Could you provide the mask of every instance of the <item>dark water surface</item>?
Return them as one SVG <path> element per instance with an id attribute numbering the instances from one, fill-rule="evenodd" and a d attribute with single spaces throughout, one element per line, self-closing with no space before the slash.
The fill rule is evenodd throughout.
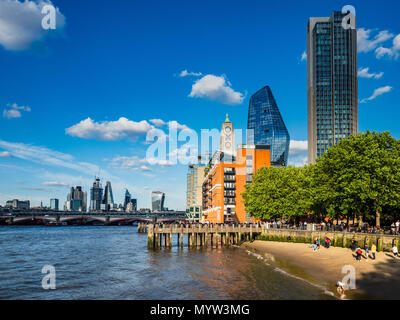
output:
<path id="1" fill-rule="evenodd" d="M 56 227 L 34 226 L 0 226 L 0 299 L 331 299 L 322 290 L 303 281 L 277 271 L 271 266 L 240 248 L 196 249 L 189 250 L 186 245 L 183 249 L 176 247 L 176 236 L 173 240 L 173 249 L 147 250 L 147 234 L 139 234 L 134 226 L 103 227 L 99 226 L 76 226 Z M 44 265 L 53 265 L 56 270 L 56 290 L 44 290 L 41 285 L 43 276 L 41 272 Z"/>

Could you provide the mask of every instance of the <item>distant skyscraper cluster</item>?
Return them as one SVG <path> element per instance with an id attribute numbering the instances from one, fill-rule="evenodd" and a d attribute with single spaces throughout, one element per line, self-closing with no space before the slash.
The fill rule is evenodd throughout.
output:
<path id="1" fill-rule="evenodd" d="M 127 188 L 126 190 L 124 199 L 124 203 L 123 207 L 124 211 L 129 212 L 136 212 L 137 210 L 137 199 L 133 199 L 130 194 Z"/>
<path id="2" fill-rule="evenodd" d="M 81 186 L 77 186 L 75 187 L 71 187 L 70 192 L 67 196 L 67 200 L 65 204 L 65 210 L 70 211 L 77 211 L 86 212 L 87 208 L 87 196 L 86 192 L 82 191 L 82 187 Z"/>
<path id="3" fill-rule="evenodd" d="M 322 156 L 327 149 L 336 144 L 341 140 L 350 136 L 358 134 L 358 106 L 357 61 L 357 34 L 356 29 L 343 29 L 342 22 L 346 14 L 335 12 L 329 17 L 310 18 L 307 29 L 308 89 L 308 155 L 309 163 L 314 163 L 318 157 Z"/>

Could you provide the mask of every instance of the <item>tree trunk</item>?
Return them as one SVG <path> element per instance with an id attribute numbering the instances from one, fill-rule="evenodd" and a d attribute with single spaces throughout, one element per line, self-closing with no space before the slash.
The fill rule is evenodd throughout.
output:
<path id="1" fill-rule="evenodd" d="M 376 227 L 380 228 L 380 222 L 381 214 L 377 209 L 376 214 Z"/>

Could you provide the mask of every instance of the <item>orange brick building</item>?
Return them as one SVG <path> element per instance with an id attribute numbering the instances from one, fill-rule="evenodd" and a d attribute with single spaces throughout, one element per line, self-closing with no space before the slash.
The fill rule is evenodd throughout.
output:
<path id="1" fill-rule="evenodd" d="M 216 155 L 219 159 L 211 167 L 204 180 L 203 185 L 203 205 L 202 222 L 219 223 L 234 222 L 239 223 L 248 222 L 252 222 L 252 219 L 246 212 L 241 193 L 245 191 L 245 184 L 252 182 L 253 175 L 262 167 L 270 167 L 271 158 L 270 145 L 242 145 L 238 147 L 236 156 L 233 160 L 224 162 L 224 153 L 220 152 L 214 155 L 214 162 Z"/>

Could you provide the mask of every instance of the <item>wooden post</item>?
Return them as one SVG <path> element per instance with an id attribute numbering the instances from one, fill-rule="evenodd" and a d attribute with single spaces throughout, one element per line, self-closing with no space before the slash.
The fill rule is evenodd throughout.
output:
<path id="1" fill-rule="evenodd" d="M 251 223 L 250 228 L 250 241 L 254 240 L 253 239 L 253 232 L 252 227 L 253 227 Z"/>
<path id="2" fill-rule="evenodd" d="M 154 232 L 153 227 L 150 227 L 149 225 L 148 232 L 148 248 L 154 248 L 155 246 Z"/>
<path id="3" fill-rule="evenodd" d="M 379 237 L 377 243 L 377 251 L 379 252 L 383 251 L 383 238 L 381 237 Z"/>

